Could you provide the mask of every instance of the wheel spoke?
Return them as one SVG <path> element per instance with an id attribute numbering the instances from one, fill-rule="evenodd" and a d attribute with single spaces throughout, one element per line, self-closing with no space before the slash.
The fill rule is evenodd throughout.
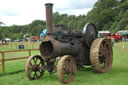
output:
<path id="1" fill-rule="evenodd" d="M 43 71 L 39 70 L 39 74 L 40 73 Z"/>
<path id="2" fill-rule="evenodd" d="M 30 76 L 33 71 L 31 69 L 29 72 Z"/>
<path id="3" fill-rule="evenodd" d="M 33 59 L 35 64 L 37 63 L 38 58 L 34 57 L 36 58 Z"/>
<path id="4" fill-rule="evenodd" d="M 33 77 L 34 79 L 38 78 L 37 73 L 35 72 Z"/>
<path id="5" fill-rule="evenodd" d="M 103 49 L 104 51 L 104 47 L 102 43 L 100 46 L 101 51 L 100 49 L 99 52 L 99 56 L 103 56 L 104 53 Z"/>
<path id="6" fill-rule="evenodd" d="M 108 46 L 108 41 L 106 41 L 103 48 L 104 49 L 104 53 L 105 55 L 108 47 L 107 44 Z"/>
<path id="7" fill-rule="evenodd" d="M 110 55 L 111 54 L 109 50 L 105 53 L 108 54 Z"/>
<path id="8" fill-rule="evenodd" d="M 35 71 L 33 76 L 34 80 L 36 76 Z"/>
<path id="9" fill-rule="evenodd" d="M 28 70 L 32 70 L 32 66 L 30 66 L 29 65 Z"/>
<path id="10" fill-rule="evenodd" d="M 30 61 L 30 66 L 32 66 L 32 63 Z"/>
<path id="11" fill-rule="evenodd" d="M 38 65 L 40 66 L 41 64 L 41 60 Z"/>

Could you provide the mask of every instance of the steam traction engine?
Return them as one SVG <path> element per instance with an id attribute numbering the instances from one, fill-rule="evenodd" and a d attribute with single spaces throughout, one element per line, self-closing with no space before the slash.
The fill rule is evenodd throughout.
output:
<path id="1" fill-rule="evenodd" d="M 84 29 L 76 32 L 68 30 L 65 30 L 63 25 L 57 25 L 53 30 L 52 13 L 52 8 L 53 4 L 49 3 L 47 3 L 46 5 L 45 3 L 46 9 L 46 26 L 47 28 L 46 37 L 42 42 L 40 45 L 40 50 L 41 56 L 39 55 L 34 55 L 29 57 L 26 63 L 25 70 L 26 75 L 28 79 L 33 80 L 40 78 L 43 76 L 45 70 L 46 70 L 52 74 L 53 72 L 57 71 L 57 75 L 60 82 L 66 84 L 66 83 L 70 83 L 74 80 L 76 72 L 77 69 L 85 65 L 91 65 L 93 70 L 96 72 L 104 73 L 109 71 L 112 65 L 112 59 L 113 53 L 111 44 L 111 40 L 103 38 L 97 38 L 98 33 L 96 28 L 94 24 L 90 23 L 85 24 Z M 59 57 L 59 61 L 58 59 Z"/>

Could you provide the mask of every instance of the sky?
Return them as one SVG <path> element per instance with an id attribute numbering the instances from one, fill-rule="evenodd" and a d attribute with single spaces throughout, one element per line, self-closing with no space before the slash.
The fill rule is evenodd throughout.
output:
<path id="1" fill-rule="evenodd" d="M 53 8 L 53 12 L 58 12 L 62 14 L 66 13 L 70 15 L 76 15 L 76 16 L 85 14 L 86 15 L 93 7 L 93 6 L 97 0 L 0 0 L 0 21 L 4 23 L 8 26 L 16 24 L 14 25 L 23 25 L 31 23 L 33 21 L 38 19 L 39 20 L 45 20 L 45 8 L 44 4 L 47 3 L 52 3 L 54 4 Z"/>

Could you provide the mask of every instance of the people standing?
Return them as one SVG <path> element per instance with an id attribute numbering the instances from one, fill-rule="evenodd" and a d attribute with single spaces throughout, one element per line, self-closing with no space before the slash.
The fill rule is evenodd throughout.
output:
<path id="1" fill-rule="evenodd" d="M 111 39 L 112 47 L 114 47 L 114 44 L 115 40 L 113 36 Z"/>

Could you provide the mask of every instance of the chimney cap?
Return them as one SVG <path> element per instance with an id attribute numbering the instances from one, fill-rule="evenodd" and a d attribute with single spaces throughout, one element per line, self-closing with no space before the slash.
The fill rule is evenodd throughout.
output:
<path id="1" fill-rule="evenodd" d="M 48 8 L 52 8 L 53 4 L 51 3 L 47 3 L 44 5 Z"/>

